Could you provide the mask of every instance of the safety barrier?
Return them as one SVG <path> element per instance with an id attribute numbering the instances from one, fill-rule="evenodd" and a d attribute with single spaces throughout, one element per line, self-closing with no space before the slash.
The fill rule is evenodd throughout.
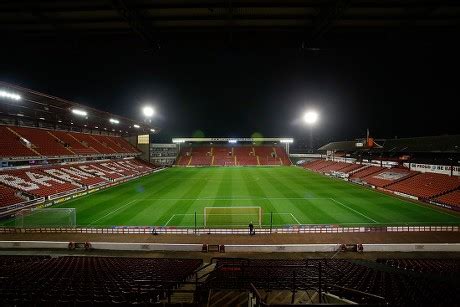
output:
<path id="1" fill-rule="evenodd" d="M 249 233 L 248 229 L 237 228 L 233 229 L 229 228 L 196 228 L 152 227 L 147 226 L 143 227 L 123 227 L 101 228 L 55 228 L 51 227 L 35 228 L 26 228 L 0 227 L 0 234 L 25 233 L 73 233 L 96 234 L 172 234 L 188 235 L 199 234 L 234 235 L 245 235 Z M 295 227 L 278 228 L 268 229 L 269 228 L 256 229 L 257 234 L 313 234 L 324 233 L 322 234 L 346 233 L 405 232 L 460 232 L 460 226 L 393 226 L 371 227 L 360 227 L 310 226 L 297 226 Z"/>

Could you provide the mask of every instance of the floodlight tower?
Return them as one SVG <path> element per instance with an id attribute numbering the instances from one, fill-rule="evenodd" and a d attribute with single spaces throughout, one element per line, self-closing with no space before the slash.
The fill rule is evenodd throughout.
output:
<path id="1" fill-rule="evenodd" d="M 142 112 L 144 116 L 144 119 L 146 123 L 150 123 L 151 119 L 150 118 L 155 115 L 155 111 L 153 107 L 147 105 L 142 108 Z"/>
<path id="2" fill-rule="evenodd" d="M 303 119 L 306 124 L 310 127 L 310 150 L 314 151 L 313 150 L 313 128 L 317 121 L 319 116 L 317 112 L 312 110 L 310 110 L 305 113 L 304 114 Z"/>

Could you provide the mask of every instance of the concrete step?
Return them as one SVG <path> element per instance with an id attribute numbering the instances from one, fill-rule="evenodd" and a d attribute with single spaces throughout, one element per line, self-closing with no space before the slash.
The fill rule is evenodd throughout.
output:
<path id="1" fill-rule="evenodd" d="M 246 291 L 219 290 L 217 291 L 211 290 L 209 297 L 208 305 L 206 306 L 211 307 L 234 306 L 248 306 L 248 301 L 249 293 Z"/>

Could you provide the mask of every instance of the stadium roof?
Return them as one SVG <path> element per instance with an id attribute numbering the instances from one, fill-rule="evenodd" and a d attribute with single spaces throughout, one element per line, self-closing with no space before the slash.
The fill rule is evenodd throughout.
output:
<path id="1" fill-rule="evenodd" d="M 293 143 L 295 139 L 291 138 L 285 138 L 287 137 L 281 138 L 277 137 L 265 138 L 229 138 L 225 137 L 207 138 L 190 138 L 185 137 L 181 138 L 173 138 L 172 141 L 174 143 L 197 142 L 236 142 L 272 142 L 289 143 Z"/>
<path id="2" fill-rule="evenodd" d="M 435 136 L 421 137 L 377 140 L 377 143 L 382 144 L 382 148 L 372 148 L 374 149 L 356 147 L 356 141 L 332 142 L 321 147 L 317 150 L 324 151 L 333 150 L 337 151 L 352 152 L 363 150 L 369 150 L 377 152 L 412 153 L 460 153 L 460 135 L 445 135 L 441 136 Z"/>
<path id="3" fill-rule="evenodd" d="M 375 43 L 391 46 L 396 42 L 410 46 L 415 42 L 423 43 L 444 41 L 452 45 L 460 32 L 460 0 L 425 0 L 421 1 L 401 0 L 209 0 L 202 1 L 190 0 L 186 1 L 178 0 L 80 0 L 58 1 L 28 0 L 30 1 L 0 1 L 0 32 L 3 42 L 13 41 L 17 43 L 50 45 L 59 44 L 64 40 L 74 43 L 90 40 L 95 43 L 110 43 L 132 47 L 126 44 L 126 39 L 138 44 L 142 41 L 155 48 L 174 41 L 185 41 L 189 44 L 199 44 L 204 40 L 216 42 L 240 42 L 246 44 L 258 44 L 261 40 L 279 46 L 280 41 L 291 41 L 297 46 L 308 48 L 318 46 L 349 46 L 356 47 L 356 43 L 367 46 Z"/>
<path id="4" fill-rule="evenodd" d="M 101 131 L 105 131 L 123 135 L 131 135 L 158 132 L 159 129 L 141 121 L 133 120 L 125 117 L 102 111 L 89 107 L 64 99 L 45 94 L 15 85 L 0 81 L 0 91 L 5 91 L 9 93 L 13 93 L 21 96 L 21 100 L 16 100 L 0 98 L 0 119 L 5 123 L 10 123 L 8 119 L 19 120 L 22 122 L 40 122 L 55 125 L 71 127 L 79 127 L 86 130 Z M 76 109 L 84 111 L 88 114 L 84 116 L 77 116 L 71 112 Z M 110 122 L 111 119 L 119 122 L 118 123 Z"/>

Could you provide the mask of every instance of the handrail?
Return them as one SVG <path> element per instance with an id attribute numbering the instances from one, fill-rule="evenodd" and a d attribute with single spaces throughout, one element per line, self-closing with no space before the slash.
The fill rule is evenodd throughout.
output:
<path id="1" fill-rule="evenodd" d="M 250 287 L 252 291 L 255 295 L 256 296 L 256 300 L 262 305 L 266 305 L 266 304 L 257 288 L 255 287 L 253 283 L 250 283 Z"/>
<path id="2" fill-rule="evenodd" d="M 375 294 L 369 293 L 354 289 L 340 286 L 335 284 L 327 284 L 327 286 L 329 286 L 343 290 L 344 290 L 371 297 L 381 300 L 385 301 L 387 300 L 383 297 Z"/>

